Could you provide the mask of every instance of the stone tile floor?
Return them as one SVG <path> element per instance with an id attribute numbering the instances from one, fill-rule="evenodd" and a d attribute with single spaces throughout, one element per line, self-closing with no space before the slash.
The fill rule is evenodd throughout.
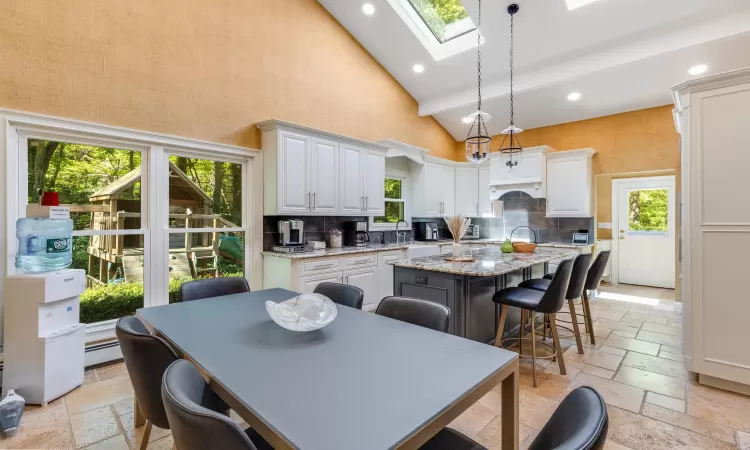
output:
<path id="1" fill-rule="evenodd" d="M 520 429 L 522 449 L 528 446 L 565 395 L 579 385 L 592 385 L 604 396 L 610 414 L 607 450 L 680 449 L 735 449 L 750 450 L 750 397 L 698 385 L 682 366 L 680 344 L 681 323 L 680 304 L 673 301 L 674 291 L 622 285 L 614 287 L 604 285 L 592 303 L 594 319 L 595 347 L 584 335 L 585 355 L 578 355 L 573 337 L 564 339 L 566 375 L 560 375 L 557 364 L 548 360 L 538 361 L 538 388 L 532 386 L 530 360 L 523 358 L 521 364 Z M 55 449 L 124 450 L 138 448 L 144 427 L 133 430 L 133 392 L 125 367 L 120 363 L 87 371 L 83 386 L 44 408 L 28 406 L 19 430 L 13 437 L 0 441 L 0 449 Z M 491 449 L 500 449 L 500 392 L 498 388 L 489 393 L 453 422 L 453 426 Z M 148 449 L 171 449 L 173 444 L 169 431 L 153 428 Z"/>

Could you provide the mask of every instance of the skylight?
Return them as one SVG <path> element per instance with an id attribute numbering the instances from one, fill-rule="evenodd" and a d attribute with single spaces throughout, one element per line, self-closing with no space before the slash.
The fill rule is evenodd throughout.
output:
<path id="1" fill-rule="evenodd" d="M 434 36 L 440 43 L 444 43 L 450 40 L 468 33 L 476 29 L 475 25 L 464 8 L 460 0 L 407 0 Z"/>
<path id="2" fill-rule="evenodd" d="M 592 3 L 597 0 L 566 0 L 568 10 L 573 10 L 586 5 Z"/>

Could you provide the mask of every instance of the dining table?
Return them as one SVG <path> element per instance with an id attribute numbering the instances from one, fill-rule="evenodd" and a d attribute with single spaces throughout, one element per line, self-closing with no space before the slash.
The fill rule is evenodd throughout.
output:
<path id="1" fill-rule="evenodd" d="M 306 332 L 289 331 L 272 321 L 265 308 L 265 301 L 280 302 L 301 295 L 297 292 L 276 288 L 139 309 L 136 314 L 151 332 L 162 337 L 184 358 L 193 362 L 205 377 L 209 386 L 251 427 L 276 449 L 341 450 L 417 449 L 496 386 L 500 385 L 502 448 L 519 449 L 519 363 L 517 353 L 337 304 L 337 318 L 323 329 Z M 136 417 L 141 416 L 136 404 Z"/>

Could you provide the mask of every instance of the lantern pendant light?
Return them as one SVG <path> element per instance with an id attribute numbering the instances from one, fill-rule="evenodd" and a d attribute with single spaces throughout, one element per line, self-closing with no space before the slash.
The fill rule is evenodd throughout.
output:
<path id="1" fill-rule="evenodd" d="M 519 10 L 519 4 L 512 4 L 508 6 L 507 10 L 511 17 L 510 26 L 510 126 L 500 133 L 505 135 L 499 151 L 508 158 L 505 164 L 510 168 L 516 167 L 521 159 L 523 148 L 517 135 L 524 131 L 514 125 L 514 16 Z"/>
<path id="2" fill-rule="evenodd" d="M 477 112 L 470 115 L 473 121 L 465 142 L 466 152 L 466 157 L 468 161 L 478 165 L 482 163 L 488 159 L 491 148 L 491 140 L 484 120 L 489 120 L 490 116 L 482 111 L 481 82 L 481 32 L 482 0 L 478 0 L 477 48 L 477 87 L 478 91 Z"/>

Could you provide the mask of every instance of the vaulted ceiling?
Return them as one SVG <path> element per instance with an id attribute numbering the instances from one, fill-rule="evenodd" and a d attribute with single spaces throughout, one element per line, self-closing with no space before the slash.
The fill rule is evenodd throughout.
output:
<path id="1" fill-rule="evenodd" d="M 517 0 L 521 8 L 516 17 L 515 83 L 516 89 L 516 124 L 523 128 L 535 128 L 671 103 L 670 87 L 692 77 L 687 69 L 700 63 L 708 66 L 707 75 L 750 66 L 750 0 L 599 0 L 569 11 L 564 0 Z M 419 103 L 420 115 L 432 115 L 458 140 L 464 140 L 469 126 L 461 119 L 476 110 L 476 46 L 437 62 L 393 7 L 395 0 L 318 0 L 410 93 Z M 509 16 L 505 9 L 511 0 L 483 0 L 482 28 L 483 110 L 493 116 L 487 127 L 492 135 L 507 127 L 509 102 Z M 473 21 L 477 23 L 477 0 L 461 0 Z M 371 15 L 363 14 L 364 3 L 373 4 L 375 12 Z M 580 100 L 573 102 L 566 99 L 570 92 L 580 92 Z M 418 74 L 411 69 L 416 64 L 422 64 L 426 70 Z"/>

